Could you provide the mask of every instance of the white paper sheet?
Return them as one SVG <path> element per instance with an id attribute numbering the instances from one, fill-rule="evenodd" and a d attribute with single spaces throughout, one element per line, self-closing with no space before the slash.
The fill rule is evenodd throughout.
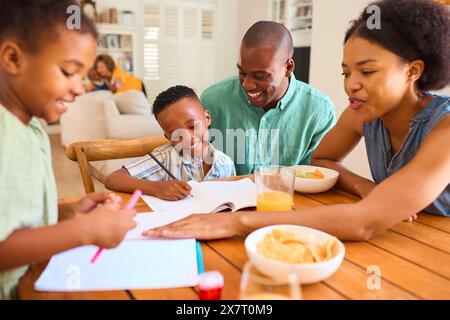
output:
<path id="1" fill-rule="evenodd" d="M 196 247 L 194 239 L 186 239 L 182 240 L 159 240 L 137 241 L 125 241 L 117 248 L 103 251 L 94 265 L 89 262 L 98 248 L 94 246 L 86 246 L 71 250 L 54 256 L 35 284 L 35 289 L 39 291 L 83 291 L 141 289 L 171 288 L 178 287 L 191 287 L 196 285 L 198 281 L 198 270 L 196 256 Z"/>

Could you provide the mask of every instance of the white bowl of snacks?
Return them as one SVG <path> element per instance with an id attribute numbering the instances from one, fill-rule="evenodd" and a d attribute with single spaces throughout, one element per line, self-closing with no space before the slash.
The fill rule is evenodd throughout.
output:
<path id="1" fill-rule="evenodd" d="M 342 262 L 345 254 L 345 247 L 343 243 L 336 238 L 324 232 L 314 229 L 306 227 L 294 225 L 275 225 L 256 230 L 247 236 L 245 240 L 245 246 L 247 254 L 249 258 L 260 272 L 268 276 L 275 277 L 287 277 L 292 273 L 296 273 L 300 283 L 305 284 L 313 283 L 321 281 L 329 277 L 338 269 Z"/>
<path id="2" fill-rule="evenodd" d="M 295 182 L 295 191 L 299 192 L 308 193 L 317 193 L 324 192 L 332 188 L 336 183 L 340 174 L 336 171 L 331 169 L 313 166 L 305 165 L 292 166 L 296 173 Z"/>

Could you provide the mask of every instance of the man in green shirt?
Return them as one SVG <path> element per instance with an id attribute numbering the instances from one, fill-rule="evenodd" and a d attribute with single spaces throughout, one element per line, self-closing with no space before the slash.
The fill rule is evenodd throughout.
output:
<path id="1" fill-rule="evenodd" d="M 335 124 L 335 114 L 333 104 L 327 96 L 311 86 L 296 79 L 293 73 L 295 66 L 293 59 L 293 42 L 289 31 L 282 25 L 275 22 L 261 21 L 254 24 L 247 32 L 242 41 L 238 65 L 239 76 L 226 79 L 208 88 L 201 96 L 202 104 L 210 111 L 212 120 L 210 134 L 214 146 L 228 155 L 234 160 L 238 175 L 253 173 L 256 166 L 264 165 L 286 165 L 309 164 L 311 155 L 329 129 Z"/>

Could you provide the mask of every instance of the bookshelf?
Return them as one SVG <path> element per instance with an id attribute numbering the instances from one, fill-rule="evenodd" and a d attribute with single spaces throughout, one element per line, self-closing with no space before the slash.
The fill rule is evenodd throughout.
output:
<path id="1" fill-rule="evenodd" d="M 271 16 L 272 20 L 282 23 L 290 30 L 294 41 L 294 47 L 311 47 L 311 36 L 313 21 L 313 0 L 272 0 L 271 9 Z"/>
<path id="2" fill-rule="evenodd" d="M 311 47 L 311 41 L 313 22 L 313 0 L 271 0 L 271 19 L 284 24 L 289 30 L 293 38 L 294 50 L 293 58 L 296 64 L 296 67 L 294 73 L 297 79 L 307 83 L 309 82 L 310 57 Z"/>
<path id="3" fill-rule="evenodd" d="M 136 56 L 137 48 L 137 28 L 133 26 L 116 24 L 110 24 L 98 23 L 97 26 L 99 33 L 98 45 L 97 48 L 98 54 L 108 54 L 112 56 L 118 66 L 119 66 L 124 70 L 136 75 L 140 74 L 139 69 L 138 60 Z"/>

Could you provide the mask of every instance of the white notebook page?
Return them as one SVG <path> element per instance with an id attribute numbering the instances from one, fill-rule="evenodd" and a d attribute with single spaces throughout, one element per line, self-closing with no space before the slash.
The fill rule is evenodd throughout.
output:
<path id="1" fill-rule="evenodd" d="M 125 241 L 115 249 L 103 250 L 96 263 L 91 265 L 90 261 L 98 248 L 94 246 L 86 246 L 74 249 L 54 256 L 35 284 L 35 289 L 39 291 L 82 291 L 140 289 L 170 288 L 179 287 L 191 287 L 197 284 L 198 270 L 196 256 L 196 247 L 194 238 L 183 240 L 160 240 L 138 241 Z"/>

